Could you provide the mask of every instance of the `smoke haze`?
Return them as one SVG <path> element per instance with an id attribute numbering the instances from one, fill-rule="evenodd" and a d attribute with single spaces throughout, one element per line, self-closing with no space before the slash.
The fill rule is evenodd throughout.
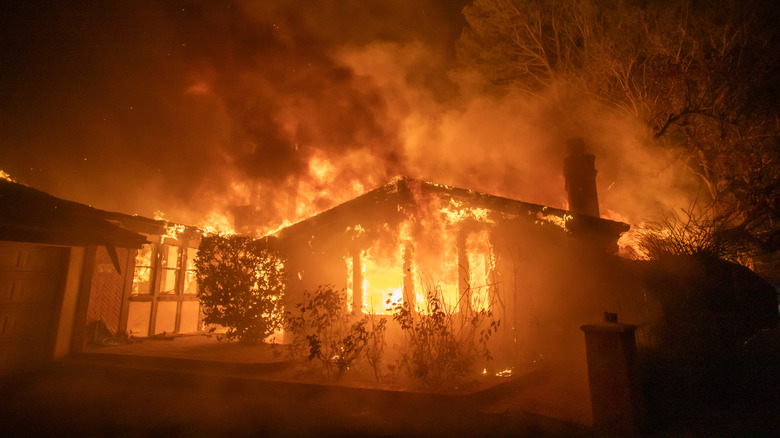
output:
<path id="1" fill-rule="evenodd" d="M 512 96 L 497 99 L 473 92 L 451 72 L 456 71 L 455 42 L 465 22 L 460 11 L 467 1 L 328 1 L 288 2 L 100 2 L 76 6 L 59 2 L 27 2 L 2 6 L 2 41 L 0 81 L 0 167 L 19 181 L 57 196 L 110 210 L 150 216 L 161 210 L 169 220 L 198 225 L 236 205 L 255 205 L 262 211 L 256 218 L 261 229 L 315 213 L 378 186 L 398 173 L 551 206 L 567 207 L 561 170 L 566 138 L 583 136 L 597 159 L 599 197 L 606 217 L 637 222 L 664 206 L 684 204 L 691 187 L 672 164 L 675 158 L 646 146 L 645 130 L 575 97 L 543 96 L 533 100 Z"/>

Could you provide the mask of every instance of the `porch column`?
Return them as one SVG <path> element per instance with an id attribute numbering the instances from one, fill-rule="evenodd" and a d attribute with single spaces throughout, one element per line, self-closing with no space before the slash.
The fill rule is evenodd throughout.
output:
<path id="1" fill-rule="evenodd" d="M 456 243 L 458 256 L 458 273 L 459 295 L 459 309 L 460 313 L 466 315 L 471 313 L 471 297 L 469 260 L 466 245 L 466 234 L 463 230 L 459 231 L 456 239 Z"/>
<path id="2" fill-rule="evenodd" d="M 360 258 L 361 250 L 357 249 L 352 252 L 352 305 L 353 313 L 357 315 L 362 314 L 363 296 L 363 275 L 362 271 L 363 267 L 361 263 L 361 256 Z"/>
<path id="3" fill-rule="evenodd" d="M 414 264 L 412 263 L 413 253 L 412 248 L 410 243 L 405 244 L 403 259 L 403 303 L 408 306 L 414 312 L 416 308 L 415 303 L 416 298 L 414 286 L 414 281 L 412 269 Z"/>

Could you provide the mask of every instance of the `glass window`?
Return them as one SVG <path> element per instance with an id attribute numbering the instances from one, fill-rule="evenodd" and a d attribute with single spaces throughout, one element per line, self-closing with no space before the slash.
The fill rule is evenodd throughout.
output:
<path id="1" fill-rule="evenodd" d="M 151 280 L 152 258 L 152 244 L 145 244 L 137 252 L 135 263 L 132 291 L 131 293 L 135 295 L 146 294 L 151 294 Z"/>
<path id="2" fill-rule="evenodd" d="M 197 294 L 197 281 L 196 274 L 195 259 L 197 255 L 197 248 L 186 248 L 186 258 L 187 256 L 184 284 L 184 294 Z"/>
<path id="3" fill-rule="evenodd" d="M 175 294 L 179 273 L 179 263 L 181 255 L 180 247 L 174 246 L 164 245 L 162 250 L 161 269 L 160 294 Z"/>

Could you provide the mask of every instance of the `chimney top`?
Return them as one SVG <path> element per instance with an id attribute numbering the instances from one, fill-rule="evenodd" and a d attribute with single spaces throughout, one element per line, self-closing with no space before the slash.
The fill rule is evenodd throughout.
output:
<path id="1" fill-rule="evenodd" d="M 587 152 L 584 140 L 580 137 L 567 140 L 568 155 L 564 161 L 564 167 L 565 187 L 568 194 L 569 210 L 573 213 L 599 217 L 599 211 L 598 198 L 595 179 L 597 171 L 594 164 L 595 156 Z"/>

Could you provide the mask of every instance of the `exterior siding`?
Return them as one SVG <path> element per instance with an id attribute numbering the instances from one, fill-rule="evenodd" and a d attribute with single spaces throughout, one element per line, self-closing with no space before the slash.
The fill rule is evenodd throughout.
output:
<path id="1" fill-rule="evenodd" d="M 87 313 L 87 325 L 102 320 L 110 331 L 116 334 L 120 331 L 120 318 L 123 302 L 123 295 L 127 272 L 125 267 L 129 265 L 130 250 L 125 248 L 116 248 L 117 253 L 123 273 L 117 273 L 106 248 L 98 245 L 96 256 L 95 269 L 91 282 L 89 303 Z"/>

